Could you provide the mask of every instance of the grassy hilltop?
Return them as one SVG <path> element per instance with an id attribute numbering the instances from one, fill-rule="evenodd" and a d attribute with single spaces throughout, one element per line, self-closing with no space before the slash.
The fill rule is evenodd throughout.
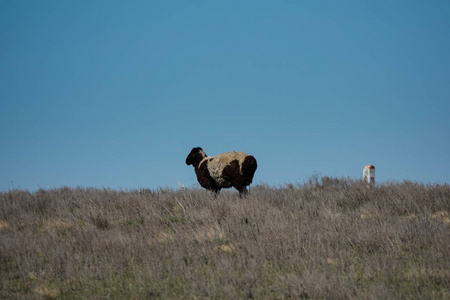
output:
<path id="1" fill-rule="evenodd" d="M 117 191 L 108 189 L 62 188 L 31 193 L 17 190 L 0 193 L 0 298 L 93 299 L 103 298 L 124 299 L 300 299 L 382 299 L 403 298 L 450 299 L 450 185 L 426 185 L 409 182 L 383 184 L 370 188 L 358 180 L 326 178 L 313 179 L 304 184 L 273 187 L 262 185 L 253 186 L 248 197 L 240 199 L 235 191 L 224 191 L 216 198 L 202 189 Z"/>

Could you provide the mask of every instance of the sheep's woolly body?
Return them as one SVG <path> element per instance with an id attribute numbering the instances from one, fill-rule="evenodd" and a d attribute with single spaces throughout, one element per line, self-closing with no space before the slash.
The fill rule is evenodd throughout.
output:
<path id="1" fill-rule="evenodd" d="M 197 147 L 192 149 L 186 159 L 186 164 L 195 166 L 194 167 L 197 179 L 201 186 L 217 193 L 223 188 L 233 187 L 237 189 L 241 196 L 247 193 L 246 187 L 250 185 L 257 167 L 257 162 L 254 157 L 245 153 L 233 151 L 220 154 L 214 157 L 207 157 L 204 151 L 199 147 Z"/>
<path id="2" fill-rule="evenodd" d="M 218 155 L 214 157 L 205 157 L 200 163 L 200 165 L 207 161 L 207 167 L 211 177 L 216 181 L 219 187 L 231 187 L 231 182 L 227 181 L 222 177 L 222 173 L 226 166 L 227 166 L 233 161 L 238 161 L 240 166 L 239 173 L 242 174 L 242 165 L 246 157 L 250 155 L 242 152 L 230 151 L 232 152 L 226 152 Z"/>

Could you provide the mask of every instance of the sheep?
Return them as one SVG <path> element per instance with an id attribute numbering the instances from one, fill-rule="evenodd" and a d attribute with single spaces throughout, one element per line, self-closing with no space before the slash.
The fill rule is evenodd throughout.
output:
<path id="1" fill-rule="evenodd" d="M 233 187 L 239 191 L 240 198 L 248 193 L 246 186 L 250 185 L 257 167 L 257 162 L 254 157 L 245 153 L 233 151 L 220 154 L 214 157 L 208 157 L 201 147 L 197 147 L 192 149 L 186 159 L 186 165 L 193 165 L 199 184 L 206 189 L 215 192 L 216 196 L 220 192 L 221 188 L 226 188 Z"/>

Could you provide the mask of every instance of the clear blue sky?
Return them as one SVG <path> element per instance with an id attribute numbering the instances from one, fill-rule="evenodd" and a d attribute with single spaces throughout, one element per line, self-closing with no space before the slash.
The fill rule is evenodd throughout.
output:
<path id="1" fill-rule="evenodd" d="M 361 178 L 364 164 L 375 164 L 377 182 L 411 180 L 426 183 L 450 183 L 450 1 L 443 1 L 150 1 L 2 1 L 0 6 L 0 190 L 69 187 L 107 187 L 121 189 L 191 186 L 197 184 L 193 168 L 185 165 L 185 159 L 192 147 L 201 146 L 210 157 L 229 150 L 243 151 L 254 155 L 259 162 L 254 182 L 275 185 L 302 182 L 313 175 Z"/>

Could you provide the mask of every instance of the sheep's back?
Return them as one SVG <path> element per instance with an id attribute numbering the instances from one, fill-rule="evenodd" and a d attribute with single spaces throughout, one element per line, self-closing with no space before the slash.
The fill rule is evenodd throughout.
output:
<path id="1" fill-rule="evenodd" d="M 231 184 L 222 178 L 222 173 L 225 167 L 233 161 L 238 160 L 240 168 L 240 173 L 242 173 L 242 164 L 248 155 L 247 153 L 241 152 L 231 151 L 233 152 L 226 152 L 218 155 L 214 157 L 206 157 L 202 163 L 207 160 L 207 165 L 210 175 L 219 185 L 225 187 Z"/>

